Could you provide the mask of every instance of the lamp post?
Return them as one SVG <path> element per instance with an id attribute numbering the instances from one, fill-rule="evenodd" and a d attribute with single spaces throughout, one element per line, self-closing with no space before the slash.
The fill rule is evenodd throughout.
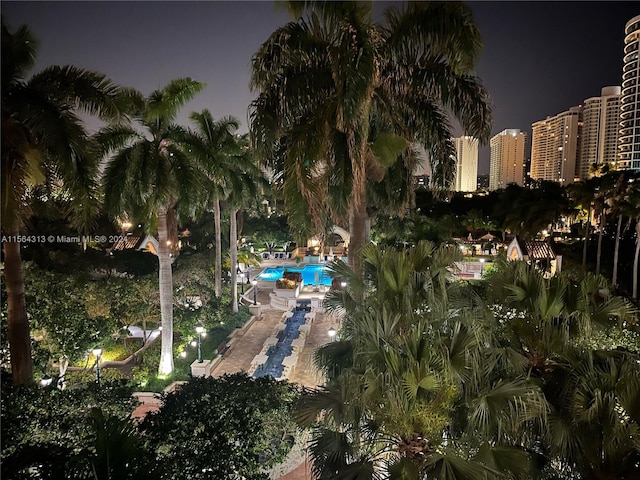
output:
<path id="1" fill-rule="evenodd" d="M 347 282 L 346 281 L 342 281 L 341 284 L 340 283 L 342 289 L 345 289 L 347 285 Z"/>
<path id="2" fill-rule="evenodd" d="M 330 327 L 328 331 L 328 334 L 331 339 L 331 342 L 333 342 L 335 338 L 337 332 L 335 328 L 334 327 Z"/>
<path id="3" fill-rule="evenodd" d="M 96 358 L 96 381 L 98 386 L 100 386 L 100 362 L 102 353 L 102 349 L 98 347 L 97 347 L 92 350 L 92 352 Z"/>
<path id="4" fill-rule="evenodd" d="M 42 378 L 39 383 L 41 387 L 45 388 L 50 386 L 53 380 L 49 375 L 45 373 L 45 374 Z"/>
<path id="5" fill-rule="evenodd" d="M 257 305 L 257 280 L 255 279 L 251 282 L 253 286 L 253 304 L 254 306 Z"/>
<path id="6" fill-rule="evenodd" d="M 204 328 L 201 323 L 197 323 L 195 327 L 195 329 L 198 335 L 197 347 L 198 349 L 198 355 L 197 362 L 199 363 L 203 363 L 202 353 L 201 348 L 201 341 L 202 333 L 204 332 Z"/>

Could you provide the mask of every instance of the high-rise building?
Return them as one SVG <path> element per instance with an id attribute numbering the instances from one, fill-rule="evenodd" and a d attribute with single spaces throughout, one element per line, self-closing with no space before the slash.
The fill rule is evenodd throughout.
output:
<path id="1" fill-rule="evenodd" d="M 616 161 L 620 111 L 620 98 L 621 88 L 617 86 L 609 86 L 602 88 L 600 97 L 591 97 L 584 101 L 582 117 L 582 130 L 580 141 L 579 163 L 576 168 L 576 177 L 581 180 L 591 177 L 590 170 L 591 165 L 615 164 Z"/>
<path id="2" fill-rule="evenodd" d="M 477 190 L 478 145 L 478 140 L 471 136 L 462 136 L 458 138 L 453 138 L 456 150 L 456 174 L 454 188 L 455 191 L 464 192 L 473 192 Z"/>
<path id="3" fill-rule="evenodd" d="M 524 180 L 526 141 L 526 134 L 518 129 L 506 129 L 493 137 L 490 141 L 490 168 L 489 189 L 494 190 L 504 188 L 511 183 L 523 186 Z"/>
<path id="4" fill-rule="evenodd" d="M 627 22 L 625 29 L 622 86 L 620 105 L 620 127 L 618 141 L 618 159 L 617 168 L 622 169 L 629 169 L 640 170 L 640 62 L 639 58 L 640 50 L 640 14 Z"/>
<path id="5" fill-rule="evenodd" d="M 580 164 L 579 149 L 579 144 L 582 126 L 582 107 L 578 106 L 541 121 L 535 122 L 532 126 L 531 167 L 530 177 L 534 180 L 544 180 L 557 182 L 563 185 L 573 183 L 576 177 L 576 166 Z"/>

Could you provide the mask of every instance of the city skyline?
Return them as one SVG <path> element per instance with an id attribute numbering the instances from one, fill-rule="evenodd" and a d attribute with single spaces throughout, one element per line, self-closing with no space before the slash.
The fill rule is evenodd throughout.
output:
<path id="1" fill-rule="evenodd" d="M 179 121 L 188 125 L 188 115 L 192 110 L 210 109 L 216 118 L 233 114 L 242 122 L 241 131 L 248 130 L 247 108 L 254 95 L 249 91 L 250 58 L 274 30 L 290 20 L 287 12 L 270 1 L 254 2 L 56 2 L 2 2 L 2 15 L 11 31 L 25 23 L 39 42 L 39 52 L 32 74 L 51 64 L 70 64 L 103 72 L 117 83 L 136 88 L 146 95 L 175 78 L 187 76 L 207 83 L 207 88 L 181 110 Z M 533 123 L 583 103 L 585 99 L 599 95 L 601 87 L 619 85 L 621 81 L 625 23 L 640 12 L 635 2 L 467 2 L 471 7 L 485 46 L 476 71 L 491 94 L 494 113 L 493 136 L 505 129 L 519 129 L 530 135 Z M 479 149 L 478 174 L 489 174 L 489 144 Z M 378 12 L 394 2 L 376 2 L 375 8 Z"/>

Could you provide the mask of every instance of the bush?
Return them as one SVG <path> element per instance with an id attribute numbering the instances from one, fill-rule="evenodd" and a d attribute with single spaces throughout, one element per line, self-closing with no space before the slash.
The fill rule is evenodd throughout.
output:
<path id="1" fill-rule="evenodd" d="M 143 436 L 156 451 L 158 465 L 168 478 L 186 478 L 193 479 L 230 478 L 230 471 L 234 472 L 233 478 L 268 479 L 265 470 L 283 460 L 291 447 L 291 442 L 281 440 L 296 435 L 297 429 L 290 419 L 290 409 L 297 395 L 296 386 L 267 377 L 254 379 L 242 372 L 217 378 L 194 378 L 171 394 L 163 394 L 163 404 L 159 411 L 148 415 L 141 425 Z"/>
<path id="2" fill-rule="evenodd" d="M 283 278 L 276 280 L 276 288 L 285 289 L 294 289 L 298 286 L 297 285 L 296 281 L 291 280 Z"/>
<path id="3" fill-rule="evenodd" d="M 298 282 L 298 283 L 302 282 L 302 274 L 299 272 L 284 271 L 286 272 L 283 272 L 283 279 L 290 280 L 288 281 Z"/>

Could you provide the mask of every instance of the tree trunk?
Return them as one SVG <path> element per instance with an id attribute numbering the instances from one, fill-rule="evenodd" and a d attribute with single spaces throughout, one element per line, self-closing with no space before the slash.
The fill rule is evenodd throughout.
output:
<path id="1" fill-rule="evenodd" d="M 366 242 L 366 226 L 367 216 L 365 203 L 360 203 L 362 204 L 352 206 L 350 214 L 350 239 L 348 256 L 350 265 L 354 272 L 361 278 L 363 277 L 364 271 L 361 251 Z"/>
<path id="2" fill-rule="evenodd" d="M 4 273 L 8 307 L 8 336 L 13 384 L 18 385 L 26 384 L 33 381 L 33 368 L 32 363 L 30 329 L 26 310 L 24 280 L 19 242 L 4 242 Z M 14 227 L 5 233 L 9 236 L 18 236 L 18 228 Z"/>
<path id="3" fill-rule="evenodd" d="M 238 312 L 237 282 L 237 273 L 236 269 L 237 261 L 237 215 L 238 209 L 232 207 L 230 214 L 230 262 L 231 266 L 230 270 L 231 276 L 231 287 L 232 291 L 231 295 L 232 299 L 232 312 Z"/>
<path id="4" fill-rule="evenodd" d="M 606 226 L 606 218 L 604 213 L 601 218 L 599 235 L 598 236 L 597 252 L 596 269 L 596 275 L 600 275 L 601 261 L 601 253 L 603 234 L 604 229 L 603 222 Z"/>
<path id="5" fill-rule="evenodd" d="M 586 270 L 587 260 L 587 249 L 589 237 L 591 218 L 591 211 L 589 210 L 587 221 L 585 228 L 585 237 L 583 249 L 582 267 Z"/>
<path id="6" fill-rule="evenodd" d="M 618 260 L 619 256 L 619 248 L 621 232 L 622 220 L 622 215 L 619 215 L 618 220 L 616 235 L 614 253 L 612 283 L 614 289 L 617 285 Z"/>
<path id="7" fill-rule="evenodd" d="M 159 268 L 159 286 L 162 332 L 161 354 L 158 372 L 161 375 L 168 375 L 172 373 L 174 368 L 173 353 L 173 307 L 172 260 L 167 243 L 168 239 L 167 216 L 168 209 L 166 207 L 158 210 L 157 217 L 158 236 L 159 244 L 158 250 Z"/>
<path id="8" fill-rule="evenodd" d="M 632 297 L 635 301 L 638 297 L 638 274 L 640 251 L 640 217 L 636 219 L 636 224 L 635 228 L 636 232 L 636 246 L 634 259 L 633 276 L 633 284 Z"/>
<path id="9" fill-rule="evenodd" d="M 217 197 L 214 201 L 214 215 L 215 237 L 215 270 L 214 274 L 215 282 L 214 289 L 216 298 L 220 298 L 222 294 L 222 256 L 221 233 L 221 219 L 220 202 Z"/>

